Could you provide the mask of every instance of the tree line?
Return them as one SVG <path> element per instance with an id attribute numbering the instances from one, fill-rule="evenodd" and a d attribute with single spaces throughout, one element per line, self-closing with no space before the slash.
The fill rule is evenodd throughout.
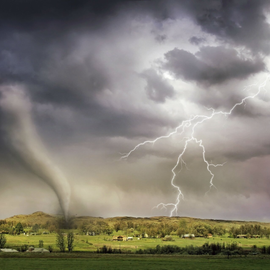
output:
<path id="1" fill-rule="evenodd" d="M 264 236 L 268 238 L 269 240 L 270 232 L 270 228 L 264 227 L 260 226 L 262 225 L 254 224 L 256 225 L 250 224 L 244 224 L 246 225 L 241 225 L 239 228 L 233 227 L 229 229 L 229 236 L 235 238 L 244 235 L 248 238 L 256 236 L 258 237 L 262 237 Z"/>
<path id="2" fill-rule="evenodd" d="M 32 233 L 41 233 L 40 230 L 46 230 L 50 232 L 56 232 L 62 229 L 76 229 L 78 233 L 83 234 L 95 235 L 104 234 L 109 235 L 120 232 L 129 235 L 145 237 L 164 237 L 170 235 L 177 235 L 180 237 L 185 234 L 193 234 L 197 237 L 220 236 L 224 235 L 228 233 L 230 237 L 236 238 L 240 235 L 247 237 L 265 237 L 269 238 L 270 234 L 270 228 L 264 227 L 258 224 L 245 224 L 238 227 L 234 226 L 227 230 L 224 226 L 217 224 L 213 225 L 203 222 L 193 222 L 189 223 L 184 219 L 182 219 L 178 222 L 168 222 L 164 221 L 160 222 L 155 222 L 144 220 L 143 222 L 139 221 L 136 222 L 131 220 L 127 221 L 120 220 L 113 222 L 106 222 L 105 220 L 101 220 L 84 222 L 78 225 L 71 219 L 67 222 L 64 218 L 60 218 L 53 221 L 49 221 L 42 225 L 40 224 L 36 224 L 29 227 L 24 223 L 7 222 L 4 220 L 0 220 L 0 233 L 19 234 L 23 232 Z"/>

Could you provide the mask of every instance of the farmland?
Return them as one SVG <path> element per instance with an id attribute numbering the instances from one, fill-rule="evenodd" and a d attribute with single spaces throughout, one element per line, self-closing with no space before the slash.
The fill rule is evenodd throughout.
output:
<path id="1" fill-rule="evenodd" d="M 90 252 L 94 252 L 98 249 L 105 245 L 116 249 L 120 249 L 123 251 L 134 251 L 140 249 L 152 248 L 158 245 L 162 246 L 167 245 L 176 245 L 182 247 L 189 245 L 198 246 L 202 246 L 205 242 L 214 243 L 219 242 L 232 243 L 236 242 L 240 246 L 244 248 L 250 248 L 255 245 L 259 248 L 270 245 L 270 240 L 266 238 L 262 238 L 256 239 L 252 238 L 248 239 L 235 239 L 226 237 L 213 237 L 208 239 L 202 238 L 188 239 L 184 239 L 177 236 L 173 236 L 171 241 L 164 241 L 159 238 L 142 238 L 140 239 L 134 237 L 132 241 L 113 241 L 112 236 L 100 235 L 95 236 L 81 235 L 75 235 L 75 246 L 74 251 Z M 12 247 L 18 247 L 23 245 L 34 246 L 39 247 L 39 241 L 43 239 L 44 247 L 45 248 L 49 247 L 47 246 L 52 246 L 54 251 L 57 251 L 58 249 L 56 245 L 56 233 L 49 233 L 51 234 L 39 235 L 6 235 L 7 241 L 7 246 Z M 117 233 L 120 234 L 124 232 L 120 231 Z"/>
<path id="2" fill-rule="evenodd" d="M 186 217 L 160 217 L 144 218 L 122 217 L 107 218 L 89 217 L 77 217 L 65 222 L 61 217 L 49 215 L 41 212 L 37 212 L 30 215 L 19 215 L 1 221 L 0 229 L 5 233 L 6 243 L 5 247 L 19 250 L 23 247 L 39 247 L 41 242 L 45 249 L 51 248 L 52 253 L 34 253 L 28 252 L 10 253 L 0 252 L 0 268 L 5 270 L 14 269 L 87 269 L 91 268 L 96 269 L 175 269 L 181 268 L 190 269 L 207 269 L 211 268 L 218 269 L 269 269 L 270 255 L 262 252 L 263 247 L 270 247 L 269 233 L 270 224 L 252 221 L 205 220 Z M 71 231 L 74 235 L 74 248 L 72 252 L 60 252 L 56 242 L 59 231 L 65 237 Z M 223 245 L 226 249 L 214 256 L 207 252 L 207 247 L 217 244 Z M 115 241 L 115 236 L 132 237 L 130 241 Z M 204 247 L 204 255 L 190 255 L 194 251 Z M 181 233 L 196 233 L 195 237 L 182 238 Z M 118 251 L 111 254 L 103 253 L 105 245 L 107 250 Z M 237 246 L 237 252 L 231 251 L 226 247 Z M 245 238 L 238 238 L 237 234 L 245 235 Z M 159 254 L 153 254 L 158 250 Z M 181 252 L 176 251 L 180 248 Z"/>
<path id="3" fill-rule="evenodd" d="M 174 245 L 180 247 L 192 246 L 199 247 L 206 243 L 223 243 L 227 245 L 234 243 L 239 247 L 246 250 L 250 250 L 255 246 L 259 249 L 265 246 L 270 246 L 269 234 L 270 232 L 270 224 L 253 221 L 242 221 L 210 220 L 184 217 L 157 217 L 145 218 L 123 217 L 106 218 L 90 217 L 80 217 L 72 218 L 67 224 L 61 217 L 46 214 L 42 212 L 36 212 L 30 215 L 18 215 L 1 221 L 0 227 L 0 231 L 6 231 L 6 247 L 18 249 L 24 245 L 38 247 L 41 241 L 44 248 L 51 247 L 54 252 L 59 251 L 56 242 L 57 232 L 61 231 L 65 235 L 69 232 L 73 232 L 74 236 L 74 251 L 81 252 L 95 252 L 104 246 L 113 249 L 117 249 L 125 253 L 134 253 L 139 250 L 154 248 L 158 245 L 161 247 L 167 245 Z M 118 235 L 122 235 L 133 238 L 129 241 L 113 241 L 113 237 Z M 194 233 L 196 237 L 183 238 L 180 236 L 186 233 Z M 241 234 L 245 233 L 245 238 L 238 238 L 237 234 Z"/>

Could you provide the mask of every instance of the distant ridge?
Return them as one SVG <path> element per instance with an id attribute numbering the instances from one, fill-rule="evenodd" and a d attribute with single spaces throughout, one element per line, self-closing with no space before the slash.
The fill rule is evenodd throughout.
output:
<path id="1" fill-rule="evenodd" d="M 117 222 L 126 222 L 131 221 L 137 223 L 162 223 L 160 222 L 169 223 L 175 223 L 179 224 L 180 220 L 184 220 L 188 223 L 194 223 L 201 222 L 206 223 L 210 225 L 222 225 L 227 228 L 234 226 L 238 226 L 249 223 L 252 224 L 261 224 L 259 225 L 270 227 L 270 223 L 254 221 L 227 220 L 209 219 L 203 219 L 188 217 L 169 217 L 165 216 L 145 217 L 135 217 L 125 216 L 104 218 L 100 217 L 84 216 L 74 216 L 69 219 L 72 220 L 72 224 L 80 225 L 84 223 L 88 223 L 100 221 L 104 221 L 111 225 L 115 224 Z M 58 219 L 63 217 L 59 215 L 52 215 L 45 213 L 41 211 L 38 211 L 31 214 L 25 215 L 20 214 L 4 219 L 8 222 L 13 222 L 11 223 L 16 224 L 19 222 L 32 226 L 36 224 L 44 225 L 48 223 L 54 224 Z"/>
<path id="2" fill-rule="evenodd" d="M 38 224 L 46 224 L 49 220 L 49 222 L 53 222 L 56 218 L 57 217 L 48 214 L 41 211 L 38 211 L 28 215 L 21 215 L 23 214 L 15 215 L 14 216 L 4 219 L 8 222 L 18 223 L 19 222 L 31 225 Z"/>

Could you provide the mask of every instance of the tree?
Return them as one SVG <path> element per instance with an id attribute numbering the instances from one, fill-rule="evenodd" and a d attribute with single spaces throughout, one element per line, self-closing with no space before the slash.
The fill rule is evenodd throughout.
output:
<path id="1" fill-rule="evenodd" d="M 73 252 L 72 251 L 74 247 L 74 236 L 73 232 L 69 232 L 67 235 L 67 247 L 69 252 Z"/>
<path id="2" fill-rule="evenodd" d="M 3 248 L 5 246 L 6 242 L 6 236 L 4 234 L 0 234 L 0 248 Z"/>
<path id="3" fill-rule="evenodd" d="M 185 234 L 187 233 L 187 229 L 182 228 L 178 228 L 176 232 L 176 234 L 180 237 Z"/>
<path id="4" fill-rule="evenodd" d="M 40 227 L 38 224 L 35 224 L 32 228 L 33 233 L 34 232 L 38 232 Z"/>
<path id="5" fill-rule="evenodd" d="M 3 231 L 8 232 L 10 228 L 11 227 L 7 226 L 9 225 L 4 223 L 0 225 L 0 231 Z"/>
<path id="6" fill-rule="evenodd" d="M 49 232 L 51 233 L 57 230 L 56 226 L 54 225 L 50 225 L 48 228 Z"/>
<path id="7" fill-rule="evenodd" d="M 88 223 L 84 222 L 79 226 L 79 230 L 80 230 L 82 234 L 86 234 L 85 233 L 87 230 L 87 224 Z"/>
<path id="8" fill-rule="evenodd" d="M 216 225 L 218 226 L 214 226 L 212 230 L 213 234 L 216 235 L 220 236 L 224 235 L 226 231 L 224 227 L 220 225 Z"/>
<path id="9" fill-rule="evenodd" d="M 116 232 L 117 232 L 121 229 L 121 225 L 120 222 L 118 222 L 113 225 Z"/>
<path id="10" fill-rule="evenodd" d="M 113 228 L 111 227 L 107 227 L 106 232 L 106 234 L 111 235 L 113 232 Z"/>
<path id="11" fill-rule="evenodd" d="M 43 240 L 39 240 L 39 248 L 43 248 L 44 244 Z"/>
<path id="12" fill-rule="evenodd" d="M 57 246 L 60 250 L 60 252 L 65 252 L 66 244 L 64 237 L 64 235 L 60 232 L 62 231 L 58 231 L 57 233 L 56 244 Z"/>
<path id="13" fill-rule="evenodd" d="M 24 230 L 22 225 L 20 222 L 16 224 L 18 225 L 15 226 L 15 230 L 16 234 L 20 234 L 20 233 L 24 231 L 22 230 Z"/>

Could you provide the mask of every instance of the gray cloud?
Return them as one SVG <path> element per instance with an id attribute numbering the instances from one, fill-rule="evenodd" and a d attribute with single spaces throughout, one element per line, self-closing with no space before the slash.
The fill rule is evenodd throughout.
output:
<path id="1" fill-rule="evenodd" d="M 157 102 L 165 102 L 166 97 L 167 98 L 171 98 L 174 96 L 175 92 L 172 86 L 155 71 L 151 69 L 141 72 L 141 76 L 146 79 L 147 85 L 145 89 L 146 89 L 149 98 Z"/>
<path id="2" fill-rule="evenodd" d="M 260 53 L 269 54 L 269 36 L 270 32 L 269 25 L 266 18 L 266 13 L 269 9 L 269 1 L 265 0 L 254 1 L 242 0 L 224 1 L 220 0 L 206 1 L 192 0 L 190 1 L 170 1 L 170 8 L 167 16 L 172 19 L 176 19 L 180 16 L 187 16 L 193 20 L 196 24 L 200 26 L 203 31 L 212 35 L 223 42 L 238 46 L 243 46 L 250 50 L 255 54 Z"/>
<path id="3" fill-rule="evenodd" d="M 184 50 L 175 48 L 175 49 L 166 53 L 165 56 L 166 62 L 163 67 L 168 70 L 178 78 L 182 78 L 189 81 L 194 81 L 199 83 L 212 85 L 213 84 L 219 84 L 232 79 L 242 79 L 264 70 L 265 66 L 262 60 L 258 58 L 254 60 L 248 59 L 244 59 L 233 49 L 229 49 L 222 47 L 203 47 L 195 55 Z"/>
<path id="4" fill-rule="evenodd" d="M 197 36 L 192 36 L 189 40 L 191 44 L 198 45 L 204 43 L 206 41 L 205 38 L 195 37 Z"/>

